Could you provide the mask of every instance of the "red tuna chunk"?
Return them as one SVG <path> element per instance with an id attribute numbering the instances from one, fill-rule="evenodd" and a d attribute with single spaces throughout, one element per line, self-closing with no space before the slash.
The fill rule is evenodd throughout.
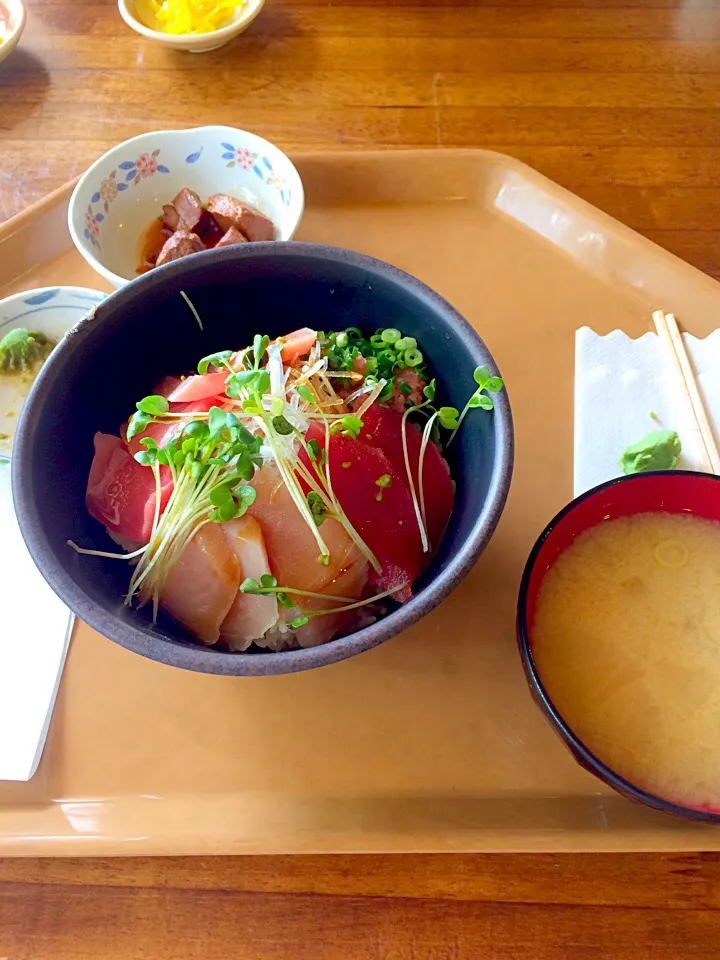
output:
<path id="1" fill-rule="evenodd" d="M 112 435 L 96 433 L 94 440 L 95 446 L 95 456 L 91 467 L 86 494 L 86 505 L 89 513 L 113 532 L 129 540 L 145 543 L 150 539 L 155 508 L 155 481 L 153 471 L 135 461 L 120 438 Z M 161 488 L 161 511 L 166 506 L 172 487 L 170 472 L 165 468 L 167 473 Z"/>

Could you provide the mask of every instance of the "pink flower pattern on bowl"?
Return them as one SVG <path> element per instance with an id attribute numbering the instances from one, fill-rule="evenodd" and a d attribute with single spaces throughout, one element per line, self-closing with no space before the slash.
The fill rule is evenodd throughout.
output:
<path id="1" fill-rule="evenodd" d="M 137 184 L 143 179 L 153 176 L 157 173 L 164 174 L 170 173 L 169 168 L 158 162 L 160 148 L 149 153 L 143 153 L 134 161 L 123 161 L 102 180 L 97 191 L 91 196 L 91 203 L 85 215 L 84 237 L 100 250 L 99 240 L 101 225 L 112 203 L 120 193 Z M 101 204 L 104 212 L 95 212 L 92 207 L 97 204 Z"/>
<path id="2" fill-rule="evenodd" d="M 238 148 L 231 144 L 223 142 L 221 145 L 223 152 L 221 157 L 227 161 L 226 166 L 231 167 L 237 165 L 244 170 L 252 169 L 257 176 L 270 186 L 274 186 L 279 192 L 281 200 L 285 206 L 289 206 L 291 202 L 291 192 L 284 177 L 274 170 L 269 158 L 254 153 L 244 148 Z M 194 154 L 195 159 L 199 158 L 199 154 Z"/>
<path id="3" fill-rule="evenodd" d="M 238 148 L 235 152 L 235 162 L 241 169 L 245 170 L 250 169 L 258 155 L 249 151 L 245 148 Z"/>
<path id="4" fill-rule="evenodd" d="M 96 220 L 98 215 L 94 214 L 91 206 L 88 206 L 88 209 L 85 214 L 85 235 L 94 245 L 99 246 L 98 239 L 100 228 L 100 223 L 104 218 L 100 215 L 101 219 L 100 221 Z"/>
<path id="5" fill-rule="evenodd" d="M 137 172 L 142 179 L 154 175 L 157 169 L 156 152 L 154 152 L 153 155 L 143 154 L 136 160 L 136 168 Z"/>
<path id="6" fill-rule="evenodd" d="M 104 203 L 105 212 L 107 212 L 110 204 L 118 194 L 118 186 L 115 179 L 116 171 L 112 171 L 110 175 L 104 180 L 100 184 L 99 194 Z"/>

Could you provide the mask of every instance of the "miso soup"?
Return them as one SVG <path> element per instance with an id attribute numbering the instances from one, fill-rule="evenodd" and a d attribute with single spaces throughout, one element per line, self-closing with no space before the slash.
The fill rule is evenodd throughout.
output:
<path id="1" fill-rule="evenodd" d="M 637 786 L 666 799 L 687 805 L 720 807 L 720 523 L 683 515 L 648 513 L 604 522 L 580 535 L 552 566 L 540 586 L 532 635 L 533 652 L 540 677 L 558 711 L 580 740 L 605 764 Z"/>

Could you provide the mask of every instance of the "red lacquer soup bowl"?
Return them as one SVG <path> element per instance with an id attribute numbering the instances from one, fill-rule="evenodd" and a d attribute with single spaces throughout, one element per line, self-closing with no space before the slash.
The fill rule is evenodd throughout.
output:
<path id="1" fill-rule="evenodd" d="M 553 729 L 561 738 L 579 764 L 627 798 L 664 812 L 690 819 L 720 823 L 720 808 L 695 807 L 672 802 L 638 787 L 617 773 L 588 749 L 560 715 L 543 683 L 533 652 L 533 630 L 538 593 L 544 577 L 558 558 L 582 532 L 608 520 L 645 513 L 687 514 L 720 522 L 720 476 L 684 471 L 663 471 L 627 476 L 598 486 L 576 498 L 555 516 L 536 541 L 525 567 L 520 588 L 517 612 L 517 635 L 521 659 L 531 693 Z M 582 624 L 578 624 L 578 640 L 582 640 Z"/>

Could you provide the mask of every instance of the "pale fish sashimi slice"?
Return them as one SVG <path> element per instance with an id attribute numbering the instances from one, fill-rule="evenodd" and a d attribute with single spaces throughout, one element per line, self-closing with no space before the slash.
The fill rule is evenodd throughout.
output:
<path id="1" fill-rule="evenodd" d="M 363 607 L 333 615 L 311 618 L 308 624 L 296 630 L 296 638 L 300 646 L 304 648 L 320 645 L 343 633 L 350 632 L 354 627 L 358 618 L 363 612 Z M 369 564 L 362 558 L 343 571 L 332 583 L 325 586 L 322 592 L 329 595 L 348 597 L 359 600 L 362 596 L 368 581 Z M 303 610 L 318 610 L 332 608 L 334 603 L 317 599 L 303 599 L 297 606 Z"/>
<path id="2" fill-rule="evenodd" d="M 211 522 L 205 524 L 186 546 L 179 560 L 173 567 L 167 577 L 160 593 L 160 604 L 163 610 L 170 614 L 198 639 L 207 644 L 214 644 L 219 640 L 220 628 L 234 601 L 239 589 L 241 574 L 240 564 L 219 524 Z"/>
<path id="3" fill-rule="evenodd" d="M 315 536 L 295 504 L 276 467 L 270 463 L 257 471 L 252 481 L 257 493 L 256 499 L 247 512 L 259 521 L 263 534 L 272 572 L 281 586 L 322 593 L 324 586 L 336 579 L 340 574 L 363 556 L 337 520 L 328 517 L 322 524 L 319 530 L 330 552 L 330 563 L 326 566 L 318 561 L 320 551 Z"/>
<path id="4" fill-rule="evenodd" d="M 247 594 L 238 591 L 234 601 L 220 628 L 220 639 L 232 650 L 245 651 L 254 640 L 260 640 L 268 630 L 275 626 L 278 619 L 278 604 L 275 596 L 262 596 Z M 253 517 L 245 516 L 222 524 L 227 539 L 241 565 L 241 582 L 248 577 L 259 581 L 263 575 L 270 574 L 270 567 L 260 524 Z"/>

